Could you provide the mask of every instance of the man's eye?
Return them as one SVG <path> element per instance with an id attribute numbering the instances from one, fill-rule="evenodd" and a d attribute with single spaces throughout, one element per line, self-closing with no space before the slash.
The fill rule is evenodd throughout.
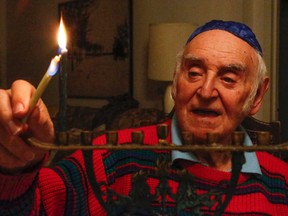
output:
<path id="1" fill-rule="evenodd" d="M 193 71 L 189 71 L 188 74 L 189 77 L 193 77 L 200 76 L 200 73 Z"/>
<path id="2" fill-rule="evenodd" d="M 227 77 L 223 77 L 222 80 L 227 83 L 231 83 L 231 84 L 236 82 L 233 78 Z"/>

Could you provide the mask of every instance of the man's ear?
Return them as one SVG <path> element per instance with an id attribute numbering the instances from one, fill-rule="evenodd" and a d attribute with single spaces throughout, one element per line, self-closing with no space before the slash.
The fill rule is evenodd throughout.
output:
<path id="1" fill-rule="evenodd" d="M 250 110 L 249 115 L 253 115 L 257 113 L 259 110 L 263 100 L 264 96 L 267 91 L 269 87 L 270 80 L 268 76 L 266 76 L 262 84 L 258 89 L 255 97 L 251 107 Z"/>

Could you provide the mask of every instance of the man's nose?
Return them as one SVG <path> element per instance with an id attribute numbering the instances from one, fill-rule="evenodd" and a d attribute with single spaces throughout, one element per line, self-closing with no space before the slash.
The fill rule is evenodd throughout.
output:
<path id="1" fill-rule="evenodd" d="M 215 83 L 216 84 L 214 79 L 208 78 L 206 76 L 206 78 L 203 82 L 202 84 L 197 91 L 197 94 L 201 96 L 202 98 L 207 99 L 214 98 L 218 96 L 218 92 L 216 88 L 216 87 Z"/>

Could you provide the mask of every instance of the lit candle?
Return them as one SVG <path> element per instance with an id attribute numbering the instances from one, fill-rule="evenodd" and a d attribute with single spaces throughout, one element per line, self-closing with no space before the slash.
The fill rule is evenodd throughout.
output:
<path id="1" fill-rule="evenodd" d="M 66 53 L 62 55 L 62 56 L 59 69 L 59 87 L 60 85 L 59 94 L 59 105 L 58 118 L 56 130 L 57 128 L 58 132 L 61 132 L 66 131 L 66 111 L 67 105 L 66 107 L 67 95 L 67 73 L 66 69 L 67 57 L 67 53 Z M 66 45 L 66 38 L 60 39 L 64 36 L 67 35 L 59 32 L 58 39 L 60 41 L 65 41 L 65 47 Z M 62 29 L 64 28 L 59 28 Z"/>
<path id="2" fill-rule="evenodd" d="M 52 77 L 57 73 L 59 65 L 60 60 L 62 55 L 67 52 L 66 45 L 67 41 L 65 29 L 62 18 L 61 18 L 59 27 L 58 36 L 59 54 L 54 57 L 51 61 L 47 71 L 46 72 L 38 85 L 36 90 L 33 95 L 30 102 L 29 110 L 27 114 L 22 120 L 23 123 L 26 123 L 31 113 L 35 107 L 38 101 L 47 87 Z"/>

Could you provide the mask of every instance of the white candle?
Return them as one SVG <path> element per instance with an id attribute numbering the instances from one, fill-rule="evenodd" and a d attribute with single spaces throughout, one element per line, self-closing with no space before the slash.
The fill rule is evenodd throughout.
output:
<path id="1" fill-rule="evenodd" d="M 28 119 L 31 113 L 35 107 L 38 101 L 41 97 L 44 91 L 48 85 L 53 75 L 54 76 L 56 74 L 59 66 L 59 62 L 61 58 L 61 55 L 57 55 L 52 59 L 47 71 L 46 72 L 38 85 L 38 86 L 31 99 L 28 113 L 22 121 L 23 123 L 27 122 Z"/>
<path id="2" fill-rule="evenodd" d="M 58 70 L 59 64 L 62 54 L 66 53 L 67 52 L 66 45 L 67 41 L 66 34 L 62 18 L 61 17 L 60 24 L 58 34 L 58 41 L 60 52 L 60 54 L 55 56 L 51 61 L 47 71 L 46 72 L 38 85 L 36 90 L 33 95 L 30 102 L 29 110 L 27 114 L 22 120 L 23 123 L 26 123 L 31 113 L 35 107 L 38 101 L 41 97 L 43 93 L 48 85 L 52 77 L 56 74 Z"/>

